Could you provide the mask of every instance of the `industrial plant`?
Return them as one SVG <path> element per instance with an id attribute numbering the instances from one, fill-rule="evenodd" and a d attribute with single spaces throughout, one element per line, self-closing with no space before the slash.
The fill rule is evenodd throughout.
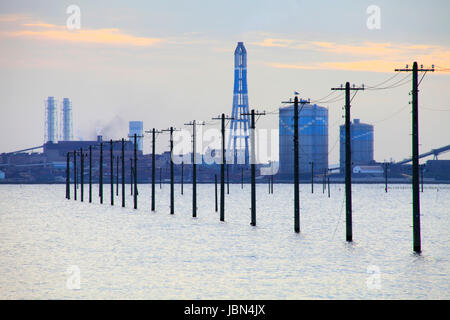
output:
<path id="1" fill-rule="evenodd" d="M 73 107 L 71 99 L 64 97 L 60 104 L 54 96 L 49 96 L 45 101 L 45 124 L 44 141 L 42 145 L 21 150 L 0 154 L 0 183 L 61 183 L 65 182 L 67 154 L 82 150 L 90 152 L 95 183 L 99 168 L 104 166 L 106 182 L 112 165 L 117 171 L 122 162 L 127 164 L 124 170 L 127 181 L 131 183 L 133 167 L 132 159 L 136 149 L 138 176 L 139 183 L 150 182 L 152 162 L 156 163 L 158 177 L 161 183 L 168 181 L 171 158 L 169 151 L 154 155 L 144 153 L 144 121 L 129 121 L 129 133 L 124 142 L 124 162 L 120 161 L 121 141 L 104 140 L 100 134 L 93 141 L 79 141 L 74 139 Z M 331 167 L 329 163 L 329 123 L 327 107 L 304 102 L 300 109 L 298 121 L 299 142 L 298 147 L 300 183 L 308 183 L 316 178 L 319 182 L 325 177 L 330 177 L 332 182 L 339 183 L 344 182 L 345 164 L 345 125 L 339 127 L 340 155 L 339 165 Z M 226 176 L 227 182 L 236 183 L 245 183 L 250 177 L 250 161 L 251 127 L 247 80 L 247 51 L 243 42 L 238 42 L 234 54 L 234 83 L 228 142 L 225 151 L 227 155 Z M 362 123 L 359 118 L 350 123 L 351 149 L 351 163 L 353 182 L 378 183 L 385 181 L 388 176 L 391 182 L 405 183 L 411 180 L 411 158 L 395 163 L 377 163 L 374 159 L 374 126 L 368 123 Z M 285 183 L 292 182 L 294 170 L 294 107 L 293 102 L 278 108 L 279 141 L 279 170 L 273 173 L 272 182 Z M 450 181 L 450 161 L 437 160 L 439 154 L 450 151 L 450 145 L 421 154 L 418 158 L 434 157 L 421 167 L 422 181 L 440 183 Z M 213 182 L 220 171 L 220 165 L 201 160 L 198 164 L 198 173 L 197 178 L 199 182 Z M 175 182 L 191 181 L 190 163 L 174 164 Z M 257 168 L 257 181 L 262 182 L 270 180 L 260 172 L 269 163 L 258 163 Z M 221 150 L 202 150 L 205 154 L 197 154 L 196 158 L 213 157 Z M 75 169 L 75 165 L 71 161 L 70 168 L 72 174 Z M 100 144 L 104 153 L 100 154 Z M 41 153 L 33 152 L 42 149 Z M 192 158 L 192 152 L 188 156 Z"/>

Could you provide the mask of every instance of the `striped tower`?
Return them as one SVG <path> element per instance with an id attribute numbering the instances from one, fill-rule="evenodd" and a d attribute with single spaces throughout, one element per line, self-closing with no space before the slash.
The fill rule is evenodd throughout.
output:
<path id="1" fill-rule="evenodd" d="M 229 156 L 233 155 L 234 163 L 243 164 L 249 164 L 249 149 L 248 145 L 250 121 L 249 116 L 248 94 L 247 83 L 247 53 L 243 43 L 239 41 L 234 54 L 235 56 L 235 74 L 234 81 L 233 102 L 232 117 L 227 149 Z M 240 115 L 244 113 L 248 115 Z"/>

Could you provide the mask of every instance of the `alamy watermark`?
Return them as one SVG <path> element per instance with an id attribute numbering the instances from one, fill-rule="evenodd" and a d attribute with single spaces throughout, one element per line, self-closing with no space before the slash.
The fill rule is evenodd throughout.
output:
<path id="1" fill-rule="evenodd" d="M 66 282 L 66 288 L 70 290 L 79 290 L 81 286 L 80 269 L 77 265 L 72 265 L 67 268 L 66 273 L 68 276 Z"/>
<path id="2" fill-rule="evenodd" d="M 248 138 L 248 147 L 247 154 L 244 148 L 236 148 L 235 154 L 232 148 L 226 148 L 225 153 L 225 160 L 227 164 L 246 164 L 246 162 L 252 164 L 267 164 L 267 167 L 261 167 L 261 175 L 272 175 L 277 173 L 279 168 L 277 163 L 272 160 L 276 158 L 278 151 L 275 147 L 275 143 L 278 139 L 279 133 L 279 129 L 251 129 L 250 131 L 255 130 L 254 135 L 254 145 L 255 151 L 253 155 L 252 150 L 253 139 Z M 221 144 L 221 130 L 214 128 L 204 129 L 198 128 L 196 132 L 196 149 L 199 154 L 195 154 L 194 161 L 196 164 L 200 163 L 209 164 L 222 164 L 223 158 Z M 174 164 L 192 164 L 192 142 L 190 132 L 186 128 L 178 131 L 173 132 L 173 145 L 172 160 Z M 224 131 L 226 137 L 230 136 L 230 128 Z M 252 131 L 248 136 L 252 138 Z"/>
<path id="3" fill-rule="evenodd" d="M 366 285 L 369 290 L 377 290 L 381 289 L 381 275 L 380 268 L 375 265 L 371 265 L 367 267 L 367 274 L 369 274 L 366 280 Z"/>
<path id="4" fill-rule="evenodd" d="M 369 30 L 377 30 L 381 29 L 381 10 L 379 6 L 375 5 L 371 5 L 367 7 L 366 12 L 369 15 L 366 21 L 366 25 Z"/>
<path id="5" fill-rule="evenodd" d="M 66 21 L 66 23 L 67 29 L 72 30 L 79 30 L 81 27 L 81 11 L 79 6 L 73 4 L 69 6 L 68 6 L 66 10 L 66 13 L 70 15 L 69 16 Z"/>

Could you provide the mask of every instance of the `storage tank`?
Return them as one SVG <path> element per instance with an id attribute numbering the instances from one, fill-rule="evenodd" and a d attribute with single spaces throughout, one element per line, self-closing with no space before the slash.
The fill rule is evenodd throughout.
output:
<path id="1" fill-rule="evenodd" d="M 361 123 L 359 119 L 354 119 L 352 123 L 350 124 L 351 142 L 352 168 L 356 165 L 366 165 L 374 163 L 374 126 L 369 124 Z M 340 125 L 340 172 L 343 173 L 345 166 L 345 125 Z"/>
<path id="2" fill-rule="evenodd" d="M 314 174 L 322 174 L 324 169 L 328 169 L 328 109 L 324 107 L 313 104 L 304 104 L 303 107 L 300 103 L 299 108 L 299 167 L 300 175 L 311 175 L 311 162 L 314 162 Z M 293 104 L 279 109 L 279 151 L 280 175 L 288 179 L 293 179 L 294 167 L 294 156 L 293 152 L 294 148 L 293 140 L 294 130 L 294 107 Z"/>

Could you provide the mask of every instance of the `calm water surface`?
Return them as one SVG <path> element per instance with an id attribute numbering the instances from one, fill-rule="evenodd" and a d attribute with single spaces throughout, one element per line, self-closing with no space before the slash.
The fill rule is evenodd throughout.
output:
<path id="1" fill-rule="evenodd" d="M 257 227 L 250 227 L 250 189 L 247 184 L 242 192 L 240 185 L 230 185 L 230 194 L 226 196 L 225 222 L 220 222 L 214 207 L 214 185 L 198 185 L 198 218 L 192 218 L 190 185 L 184 185 L 184 195 L 180 195 L 180 185 L 175 187 L 175 215 L 169 215 L 169 186 L 157 187 L 157 212 L 150 212 L 150 185 L 140 185 L 139 210 L 132 209 L 132 199 L 126 187 L 127 207 L 122 209 L 120 197 L 115 197 L 115 207 L 110 205 L 109 185 L 105 187 L 104 205 L 99 205 L 97 186 L 94 190 L 94 203 L 85 202 L 65 200 L 65 185 L 0 185 L 0 299 L 305 299 L 450 299 L 449 231 L 450 227 L 450 186 L 427 186 L 421 196 L 422 244 L 423 252 L 420 256 L 412 254 L 412 200 L 409 186 L 395 185 L 385 194 L 383 185 L 353 185 L 353 244 L 345 243 L 345 221 L 344 186 L 331 185 L 331 198 L 322 193 L 322 186 L 317 184 L 312 195 L 309 185 L 301 185 L 301 234 L 293 232 L 293 187 L 289 185 L 274 185 L 274 194 L 268 194 L 267 185 L 257 185 Z M 69 289 L 67 280 L 73 277 L 67 270 L 80 270 L 80 289 Z"/>

